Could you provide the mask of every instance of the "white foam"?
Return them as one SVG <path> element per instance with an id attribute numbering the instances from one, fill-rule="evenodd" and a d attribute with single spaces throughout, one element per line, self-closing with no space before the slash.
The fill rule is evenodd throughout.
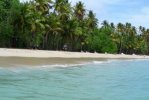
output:
<path id="1" fill-rule="evenodd" d="M 40 67 L 45 68 L 49 68 L 52 67 L 50 68 L 55 67 L 63 67 L 61 68 L 69 67 L 82 66 L 87 64 L 54 64 L 52 65 L 41 65 Z"/>
<path id="2" fill-rule="evenodd" d="M 90 64 L 103 64 L 116 62 L 127 61 L 134 61 L 132 60 L 121 60 L 117 59 L 119 60 L 115 59 L 116 60 L 108 59 L 110 60 L 100 61 L 94 61 Z"/>
<path id="3" fill-rule="evenodd" d="M 94 61 L 91 63 L 96 64 L 101 64 L 107 62 L 105 61 Z"/>

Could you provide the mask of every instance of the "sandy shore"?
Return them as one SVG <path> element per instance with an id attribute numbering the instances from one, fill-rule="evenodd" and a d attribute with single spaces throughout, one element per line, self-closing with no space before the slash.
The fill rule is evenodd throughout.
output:
<path id="1" fill-rule="evenodd" d="M 53 51 L 37 50 L 21 49 L 14 49 L 0 48 L 0 57 L 26 57 L 41 58 L 101 58 L 116 59 L 128 59 L 126 58 L 131 59 L 145 59 L 143 58 L 149 59 L 149 56 L 139 55 L 133 55 L 117 54 L 105 54 L 93 53 L 77 52 L 73 52 L 57 51 Z"/>

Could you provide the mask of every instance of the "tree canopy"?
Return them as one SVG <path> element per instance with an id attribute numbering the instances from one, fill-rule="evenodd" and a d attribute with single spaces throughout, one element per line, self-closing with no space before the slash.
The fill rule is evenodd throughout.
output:
<path id="1" fill-rule="evenodd" d="M 106 53 L 104 52 L 111 53 L 117 53 L 134 54 L 132 53 L 141 54 L 149 54 L 149 30 L 142 26 L 138 28 L 134 26 L 127 22 L 125 24 L 121 23 L 116 24 L 110 23 L 106 20 L 102 22 L 101 27 L 97 27 L 99 26 L 98 18 L 97 20 L 95 13 L 91 10 L 86 10 L 84 3 L 80 1 L 73 5 L 67 0 L 34 0 L 27 2 L 22 3 L 18 0 L 0 0 L 0 47 L 15 48 L 36 48 L 46 50 L 63 50 L 63 45 L 67 45 L 69 51 L 84 51 L 93 52 Z"/>

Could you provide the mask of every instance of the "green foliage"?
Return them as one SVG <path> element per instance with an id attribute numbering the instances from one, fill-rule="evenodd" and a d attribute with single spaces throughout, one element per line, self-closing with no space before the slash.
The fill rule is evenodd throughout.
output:
<path id="1" fill-rule="evenodd" d="M 89 44 L 91 48 L 91 51 L 97 51 L 95 52 L 106 53 L 104 52 L 111 53 L 116 53 L 117 51 L 117 46 L 111 39 L 108 35 L 107 36 L 106 30 L 96 30 L 96 36 L 95 34 L 91 40 L 90 39 L 90 44 Z"/>
<path id="2" fill-rule="evenodd" d="M 85 50 L 83 51 L 106 53 L 104 52 L 111 53 L 117 53 L 134 54 L 132 53 L 141 54 L 149 54 L 149 29 L 146 29 L 140 25 L 139 30 L 139 34 L 137 28 L 128 23 L 125 24 L 119 23 L 115 26 L 113 22 L 109 24 L 106 20 L 102 22 L 101 27 L 98 27 L 98 21 L 93 11 L 89 10 L 86 10 L 85 6 L 83 2 L 78 1 L 74 7 L 68 0 L 36 0 L 23 3 L 20 3 L 19 0 L 0 0 L 0 47 L 32 48 L 36 46 L 40 49 L 57 50 L 62 50 L 64 44 L 68 44 L 69 51 L 78 51 Z"/>
<path id="3" fill-rule="evenodd" d="M 19 13 L 20 15 L 19 11 L 20 11 L 19 5 L 19 1 L 17 0 L 0 0 L 0 46 L 3 47 L 11 47 L 13 44 L 13 39 L 15 38 L 14 36 L 16 24 L 15 23 L 16 19 L 17 20 Z"/>

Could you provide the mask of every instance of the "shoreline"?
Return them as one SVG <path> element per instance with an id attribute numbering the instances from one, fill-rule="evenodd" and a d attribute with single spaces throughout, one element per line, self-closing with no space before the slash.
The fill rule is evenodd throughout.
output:
<path id="1" fill-rule="evenodd" d="M 52 65 L 56 66 L 63 65 L 63 66 L 68 65 L 66 66 L 73 65 L 81 65 L 93 63 L 94 61 L 99 62 L 103 62 L 108 61 L 108 59 L 94 58 L 33 58 L 29 57 L 31 58 L 27 57 L 29 58 L 25 57 L 0 57 L 0 65 L 4 67 L 17 66 L 26 66 L 30 67 L 33 66 L 31 67 L 43 66 L 47 66 Z"/>
<path id="2" fill-rule="evenodd" d="M 94 58 L 109 59 L 149 59 L 149 56 L 143 55 L 133 55 L 117 54 L 106 54 L 96 53 L 76 52 L 59 51 L 52 51 L 42 50 L 38 50 L 22 49 L 12 49 L 4 48 L 0 48 L 0 57 L 20 57 L 35 58 Z"/>

